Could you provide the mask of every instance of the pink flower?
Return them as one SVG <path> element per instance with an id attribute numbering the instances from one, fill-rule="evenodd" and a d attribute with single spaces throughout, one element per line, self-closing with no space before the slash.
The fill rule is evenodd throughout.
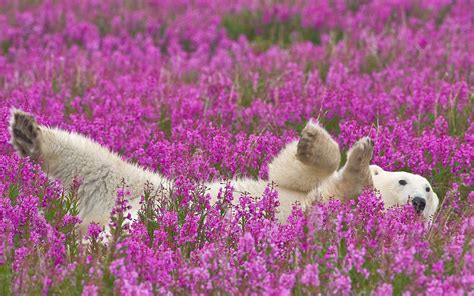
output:
<path id="1" fill-rule="evenodd" d="M 94 223 L 90 223 L 88 227 L 86 237 L 88 237 L 90 239 L 98 239 L 103 230 L 103 226 L 99 225 L 101 224 Z"/>
<path id="2" fill-rule="evenodd" d="M 317 287 L 320 285 L 319 274 L 318 265 L 316 264 L 308 264 L 304 269 L 304 271 L 301 278 L 301 283 L 305 285 Z"/>

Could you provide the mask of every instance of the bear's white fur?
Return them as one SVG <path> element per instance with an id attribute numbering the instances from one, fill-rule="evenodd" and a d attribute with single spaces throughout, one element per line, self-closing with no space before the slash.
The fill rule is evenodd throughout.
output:
<path id="1" fill-rule="evenodd" d="M 394 172 L 388 172 L 376 165 L 371 165 L 370 168 L 374 186 L 379 192 L 383 199 L 385 208 L 405 204 L 412 200 L 413 198 L 418 197 L 422 199 L 426 202 L 426 206 L 422 212 L 424 217 L 428 220 L 432 219 L 439 205 L 439 200 L 437 195 L 433 190 L 428 180 L 422 176 L 402 171 Z M 401 180 L 405 182 L 405 185 L 400 184 Z"/>
<path id="2" fill-rule="evenodd" d="M 309 121 L 303 131 L 300 139 L 286 145 L 269 165 L 269 180 L 235 179 L 230 182 L 236 193 L 244 192 L 256 197 L 261 196 L 269 182 L 276 184 L 280 204 L 277 217 L 280 222 L 285 222 L 291 212 L 293 203 L 299 202 L 304 210 L 317 200 L 325 201 L 330 198 L 349 199 L 356 198 L 364 187 L 373 185 L 379 191 L 386 207 L 406 203 L 411 198 L 417 196 L 425 200 L 427 204 L 422 214 L 429 219 L 437 209 L 438 199 L 427 180 L 420 176 L 404 172 L 387 172 L 375 165 L 370 166 L 373 150 L 373 143 L 369 137 L 359 139 L 349 151 L 346 164 L 339 170 L 340 154 L 338 145 L 324 129 L 316 123 Z M 40 161 L 42 168 L 49 176 L 59 179 L 66 186 L 70 185 L 77 176 L 83 181 L 78 192 L 80 199 L 80 217 L 83 221 L 83 227 L 92 222 L 107 224 L 110 212 L 114 205 L 118 188 L 124 180 L 131 192 L 132 214 L 135 218 L 140 207 L 139 201 L 144 189 L 144 185 L 148 182 L 155 188 L 172 188 L 174 182 L 161 175 L 124 161 L 116 154 L 85 136 L 55 128 L 39 126 L 33 116 L 19 110 L 12 110 L 10 129 L 12 143 L 21 156 L 29 156 Z M 222 182 L 217 181 L 205 185 L 209 188 L 212 204 L 216 201 L 219 190 L 223 187 Z M 399 184 L 399 179 L 404 179 L 408 184 L 404 186 Z"/>

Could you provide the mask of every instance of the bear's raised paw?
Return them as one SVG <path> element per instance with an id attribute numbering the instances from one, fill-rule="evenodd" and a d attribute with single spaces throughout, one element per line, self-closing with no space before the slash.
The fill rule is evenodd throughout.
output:
<path id="1" fill-rule="evenodd" d="M 13 109 L 12 112 L 12 119 L 10 123 L 10 127 L 11 141 L 13 145 L 22 157 L 28 156 L 32 157 L 36 157 L 40 150 L 40 143 L 39 139 L 41 131 L 34 117 L 29 114 L 19 110 Z"/>
<path id="2" fill-rule="evenodd" d="M 353 167 L 368 167 L 372 159 L 374 147 L 374 141 L 369 137 L 363 137 L 356 142 L 352 147 L 348 153 L 348 158 L 347 162 L 348 166 Z"/>
<path id="3" fill-rule="evenodd" d="M 334 171 L 338 168 L 340 160 L 340 153 L 338 145 L 331 137 L 324 128 L 322 128 L 319 124 L 309 121 L 303 130 L 297 146 L 296 158 L 304 164 L 315 167 L 322 171 L 326 171 L 328 174 Z"/>

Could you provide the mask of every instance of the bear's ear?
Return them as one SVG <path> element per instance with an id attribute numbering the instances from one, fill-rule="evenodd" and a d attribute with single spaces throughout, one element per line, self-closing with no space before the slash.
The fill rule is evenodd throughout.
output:
<path id="1" fill-rule="evenodd" d="M 376 176 L 384 172 L 384 170 L 380 167 L 376 165 L 370 165 L 370 169 L 372 176 Z"/>

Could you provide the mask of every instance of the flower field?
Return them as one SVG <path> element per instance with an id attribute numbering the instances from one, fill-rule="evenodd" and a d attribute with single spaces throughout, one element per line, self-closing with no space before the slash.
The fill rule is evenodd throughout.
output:
<path id="1" fill-rule="evenodd" d="M 127 0 L 0 0 L 0 295 L 160 295 L 164 294 L 347 295 L 469 295 L 474 292 L 474 122 L 474 11 L 471 1 L 347 0 L 319 1 Z M 262 197 L 236 194 L 224 180 L 241 177 L 268 178 L 268 164 L 286 143 L 297 138 L 309 118 L 317 120 L 335 137 L 344 152 L 359 138 L 370 134 L 375 144 L 373 163 L 387 170 L 403 170 L 426 176 L 441 201 L 432 225 L 427 225 L 410 205 L 383 210 L 383 204 L 373 191 L 366 190 L 354 201 L 318 203 L 304 213 L 297 204 L 286 224 L 279 224 L 274 216 L 279 199 L 271 183 Z M 161 198 L 145 188 L 139 220 L 131 220 L 127 214 L 129 197 L 126 183 L 117 193 L 117 203 L 111 214 L 110 235 L 105 241 L 102 227 L 92 223 L 84 237 L 78 232 L 78 183 L 67 189 L 49 178 L 34 161 L 18 157 L 10 143 L 8 124 L 12 106 L 33 113 L 40 123 L 82 133 L 118 153 L 125 159 L 164 174 L 177 182 L 174 192 L 161 192 L 171 198 Z M 224 182 L 217 204 L 211 205 L 202 183 L 218 179 Z M 240 201 L 233 207 L 231 199 Z"/>

